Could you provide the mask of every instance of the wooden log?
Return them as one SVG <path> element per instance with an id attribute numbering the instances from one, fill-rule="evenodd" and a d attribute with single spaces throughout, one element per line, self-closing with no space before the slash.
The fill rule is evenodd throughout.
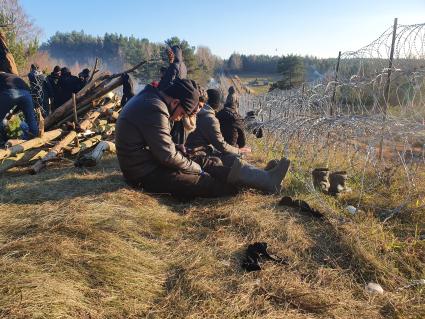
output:
<path id="1" fill-rule="evenodd" d="M 96 126 L 103 126 L 108 124 L 108 121 L 104 119 L 97 119 L 94 124 Z"/>
<path id="2" fill-rule="evenodd" d="M 106 137 L 112 135 L 115 131 L 115 124 L 108 123 L 107 125 L 96 127 L 96 132 L 102 134 L 103 137 Z"/>
<path id="3" fill-rule="evenodd" d="M 80 167 L 92 167 L 97 165 L 103 156 L 104 153 L 108 151 L 112 153 L 116 152 L 115 144 L 113 142 L 107 141 L 101 141 L 95 148 L 91 153 L 83 155 L 83 156 L 76 160 L 75 165 L 75 166 Z"/>
<path id="4" fill-rule="evenodd" d="M 96 135 L 80 143 L 79 147 L 75 146 L 76 147 L 69 147 L 67 150 L 65 147 L 65 150 L 69 152 L 72 155 L 74 155 L 80 152 L 88 149 L 94 146 L 100 142 L 102 137 L 100 136 L 102 135 Z"/>
<path id="5" fill-rule="evenodd" d="M 5 147 L 7 148 L 11 148 L 10 147 L 24 143 L 27 140 L 17 139 L 10 139 L 5 143 Z"/>
<path id="6" fill-rule="evenodd" d="M 36 108 L 36 112 L 38 119 L 38 124 L 39 128 L 38 133 L 38 137 L 42 137 L 44 133 L 44 118 L 41 109 L 41 107 L 37 107 L 39 108 Z"/>
<path id="7" fill-rule="evenodd" d="M 112 102 L 102 106 L 95 110 L 86 114 L 83 120 L 79 125 L 80 130 L 86 130 L 91 128 L 98 117 L 103 114 L 105 110 L 109 109 L 115 106 L 115 103 Z"/>
<path id="8" fill-rule="evenodd" d="M 96 107 L 95 106 L 93 103 L 91 103 L 86 105 L 85 105 L 77 109 L 77 115 L 80 115 L 87 112 L 89 110 Z M 59 127 L 63 124 L 70 121 L 73 117 L 74 115 L 72 114 L 70 114 L 68 115 L 56 124 L 55 123 L 54 127 Z"/>
<path id="9" fill-rule="evenodd" d="M 32 166 L 30 172 L 32 174 L 36 174 L 46 167 L 47 162 L 54 160 L 62 151 L 64 147 L 71 143 L 77 135 L 76 131 L 71 131 L 56 145 L 49 151 L 45 157 L 41 159 Z M 83 120 L 79 125 L 79 128 L 84 131 L 89 129 L 93 126 L 93 122 L 102 114 L 102 110 L 106 107 L 112 108 L 116 104 L 112 103 L 108 103 L 110 104 L 100 107 L 93 111 L 86 114 Z"/>
<path id="10" fill-rule="evenodd" d="M 42 146 L 48 142 L 58 137 L 62 134 L 62 130 L 61 129 L 57 129 L 55 130 L 49 131 L 44 133 L 42 137 L 35 138 L 13 146 L 9 148 L 4 150 L 0 150 L 0 160 L 16 155 L 16 154 L 24 152 L 30 149 L 36 148 Z"/>
<path id="11" fill-rule="evenodd" d="M 30 164 L 31 162 L 39 159 L 43 157 L 47 154 L 47 152 L 43 150 L 35 149 L 24 153 L 20 153 L 13 157 L 10 157 L 3 160 L 0 164 L 0 173 L 3 173 L 8 170 L 14 167 L 26 165 Z"/>
<path id="12" fill-rule="evenodd" d="M 36 162 L 32 167 L 31 165 L 30 172 L 32 174 L 36 174 L 44 168 L 49 161 L 56 159 L 58 155 L 62 152 L 63 147 L 64 147 L 71 143 L 77 135 L 76 131 L 71 131 L 57 144 L 41 159 Z"/>
<path id="13" fill-rule="evenodd" d="M 108 117 L 108 121 L 114 123 L 116 122 L 119 116 L 119 113 L 117 112 L 112 112 Z"/>

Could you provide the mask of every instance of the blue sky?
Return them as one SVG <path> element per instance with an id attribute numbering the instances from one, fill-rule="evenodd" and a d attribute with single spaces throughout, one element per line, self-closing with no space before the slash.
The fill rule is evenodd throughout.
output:
<path id="1" fill-rule="evenodd" d="M 322 0 L 310 1 L 304 0 L 292 1 L 264 0 L 259 1 L 249 0 L 183 0 L 179 1 L 159 0 L 154 1 L 134 0 L 109 1 L 103 0 L 21 0 L 22 5 L 28 14 L 43 31 L 43 41 L 57 31 L 84 30 L 87 34 L 102 35 L 107 32 L 147 38 L 151 41 L 160 42 L 175 35 L 186 40 L 193 46 L 204 45 L 210 47 L 213 53 L 226 58 L 233 52 L 248 54 L 275 54 L 279 55 L 292 53 L 315 55 L 321 57 L 335 57 L 339 51 L 355 50 L 377 38 L 384 30 L 392 25 L 394 17 L 398 17 L 400 24 L 425 23 L 425 0 L 368 0 L 348 1 Z"/>

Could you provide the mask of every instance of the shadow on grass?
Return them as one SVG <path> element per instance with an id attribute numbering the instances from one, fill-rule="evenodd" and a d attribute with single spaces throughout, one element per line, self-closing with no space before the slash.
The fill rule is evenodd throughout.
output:
<path id="1" fill-rule="evenodd" d="M 56 201 L 87 196 L 99 195 L 103 193 L 113 192 L 123 188 L 128 187 L 125 182 L 114 159 L 107 159 L 98 167 L 87 169 L 78 169 L 69 163 L 63 163 L 59 166 L 56 165 L 49 168 L 36 175 L 30 175 L 23 171 L 16 171 L 9 173 L 3 175 L 0 180 L 0 203 L 5 204 L 36 204 L 48 201 Z"/>
<path id="2" fill-rule="evenodd" d="M 330 222 L 326 220 L 318 220 L 299 212 L 295 209 L 287 208 L 283 208 L 288 212 L 295 217 L 298 223 L 302 224 L 313 241 L 313 245 L 309 250 L 309 254 L 314 262 L 318 264 L 335 269 L 341 269 L 350 270 L 357 282 L 361 284 L 370 281 L 376 281 L 378 277 L 386 275 L 378 264 L 360 248 L 353 244 L 353 241 L 348 238 Z"/>

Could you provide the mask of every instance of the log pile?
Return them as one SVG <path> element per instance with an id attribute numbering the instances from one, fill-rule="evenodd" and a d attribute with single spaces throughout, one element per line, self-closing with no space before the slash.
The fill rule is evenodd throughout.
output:
<path id="1" fill-rule="evenodd" d="M 44 119 L 44 130 L 40 130 L 40 136 L 29 140 L 11 140 L 7 142 L 5 148 L 0 150 L 0 174 L 14 167 L 25 166 L 27 171 L 32 174 L 36 174 L 48 166 L 49 162 L 58 161 L 65 157 L 75 160 L 75 166 L 80 167 L 96 166 L 105 152 L 115 153 L 114 137 L 115 123 L 121 109 L 120 98 L 112 92 L 123 84 L 121 75 L 133 71 L 145 62 L 141 62 L 131 69 L 119 74 L 111 75 L 105 72 L 94 72 L 91 81 L 81 90 L 71 99 L 65 103 Z"/>

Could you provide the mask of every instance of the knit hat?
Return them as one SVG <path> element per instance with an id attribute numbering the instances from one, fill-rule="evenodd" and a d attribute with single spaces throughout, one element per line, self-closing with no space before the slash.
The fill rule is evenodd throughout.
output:
<path id="1" fill-rule="evenodd" d="M 213 89 L 209 89 L 208 91 L 207 89 L 208 98 L 208 102 L 209 106 L 216 110 L 217 109 L 219 108 L 221 100 L 221 93 L 219 90 Z"/>
<path id="2" fill-rule="evenodd" d="M 187 79 L 181 79 L 177 78 L 169 87 L 164 90 L 164 93 L 167 95 L 180 100 L 180 103 L 186 114 L 190 115 L 194 113 L 198 106 L 199 98 L 199 94 L 197 89 L 193 85 L 191 81 Z"/>

